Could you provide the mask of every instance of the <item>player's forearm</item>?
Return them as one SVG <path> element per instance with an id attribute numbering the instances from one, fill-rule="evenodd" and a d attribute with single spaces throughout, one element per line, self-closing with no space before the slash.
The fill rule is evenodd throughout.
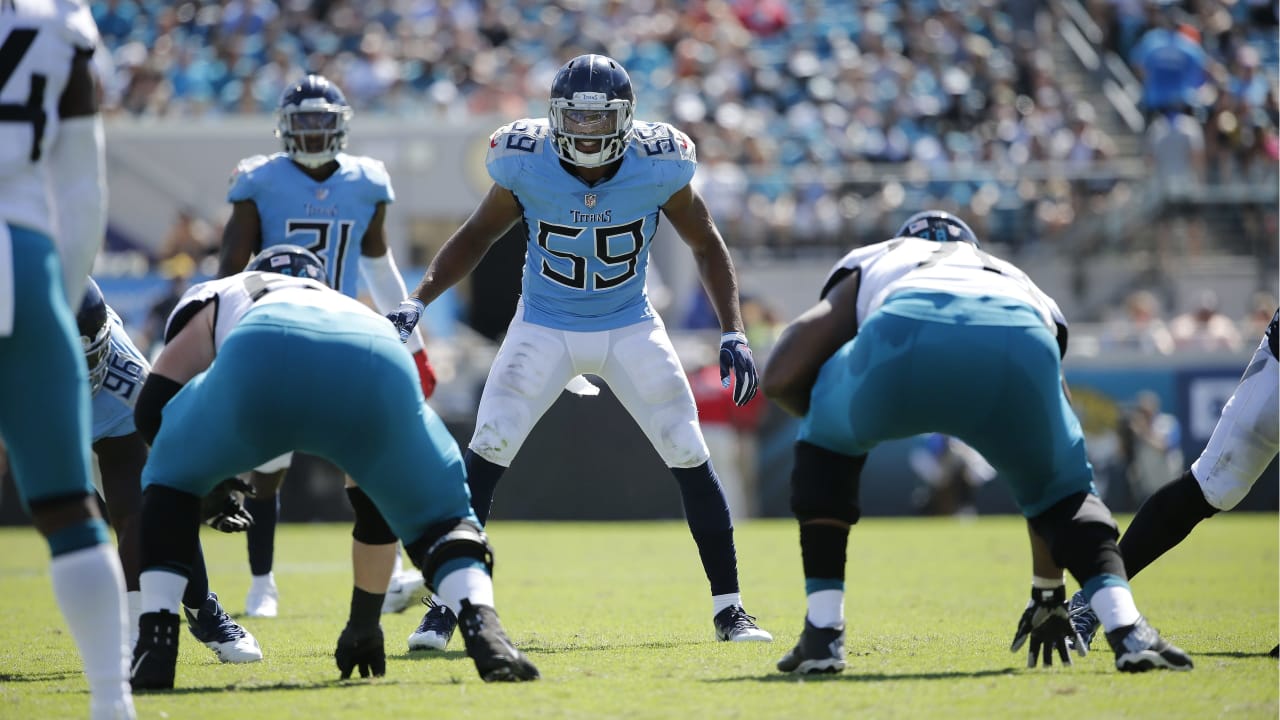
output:
<path id="1" fill-rule="evenodd" d="M 488 250 L 488 245 L 476 243 L 457 241 L 456 236 L 447 241 L 432 261 L 425 274 L 410 296 L 420 299 L 427 306 L 444 292 L 455 285 L 472 272 Z"/>
<path id="2" fill-rule="evenodd" d="M 733 266 L 726 247 L 721 241 L 704 253 L 694 252 L 701 280 L 715 311 L 723 332 L 744 332 L 744 326 L 741 317 L 737 282 Z"/>

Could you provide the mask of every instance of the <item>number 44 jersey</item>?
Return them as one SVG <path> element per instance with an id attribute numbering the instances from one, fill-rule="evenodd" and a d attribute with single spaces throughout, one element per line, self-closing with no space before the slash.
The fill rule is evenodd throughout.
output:
<path id="1" fill-rule="evenodd" d="M 46 161 L 59 127 L 59 102 L 69 79 L 73 58 L 78 54 L 91 54 L 98 41 L 98 33 L 87 5 L 51 0 L 25 0 L 16 3 L 0 0 L 0 221 L 19 225 L 53 236 L 57 229 L 47 192 L 48 174 Z"/>
<path id="2" fill-rule="evenodd" d="M 615 175 L 590 185 L 565 168 L 553 148 L 546 118 L 520 120 L 499 129 L 492 135 L 485 166 L 496 184 L 513 192 L 523 208 L 527 245 L 522 292 L 525 322 L 563 330 L 582 331 L 608 330 L 632 324 L 655 315 L 646 293 L 645 280 L 650 245 L 658 224 L 660 207 L 691 181 L 696 167 L 695 146 L 687 136 L 669 124 L 634 121 L 634 134 Z"/>
<path id="3" fill-rule="evenodd" d="M 253 156 L 240 161 L 232 177 L 228 195 L 228 202 L 252 201 L 259 214 L 263 249 L 280 244 L 295 244 L 311 250 L 325 263 L 331 286 L 350 298 L 358 295 L 358 259 L 363 238 L 378 204 L 394 202 L 394 194 L 387 171 L 380 161 L 367 157 L 338 153 L 338 170 L 321 182 L 309 176 L 283 152 L 268 156 Z"/>

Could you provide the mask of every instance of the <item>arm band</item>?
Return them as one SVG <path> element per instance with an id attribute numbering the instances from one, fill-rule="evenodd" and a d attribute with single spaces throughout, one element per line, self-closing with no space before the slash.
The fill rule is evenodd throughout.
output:
<path id="1" fill-rule="evenodd" d="M 135 427 L 149 445 L 153 443 L 161 424 L 163 409 L 167 402 L 182 389 L 183 384 L 153 372 L 148 377 L 141 389 L 135 406 L 134 415 Z"/>
<path id="2" fill-rule="evenodd" d="M 69 305 L 73 310 L 79 307 L 96 256 L 102 245 L 105 233 L 107 196 L 104 151 L 104 132 L 101 117 L 96 115 L 70 118 L 61 121 L 55 143 L 49 158 L 52 186 L 56 199 L 57 241 L 63 272 L 63 283 Z"/>
<path id="3" fill-rule="evenodd" d="M 361 255 L 357 261 L 361 277 L 366 286 L 375 306 L 380 313 L 387 314 L 395 311 L 408 294 L 402 277 L 396 265 L 390 250 L 383 255 L 376 257 Z M 416 328 L 406 343 L 410 352 L 416 352 L 424 347 Z"/>

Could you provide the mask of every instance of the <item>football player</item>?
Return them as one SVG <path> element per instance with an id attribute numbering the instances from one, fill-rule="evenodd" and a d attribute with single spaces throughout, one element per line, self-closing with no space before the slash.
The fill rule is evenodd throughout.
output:
<path id="1" fill-rule="evenodd" d="M 387 320 L 358 301 L 326 287 L 327 269 L 315 255 L 298 246 L 284 245 L 264 250 L 246 272 L 191 287 L 167 320 L 164 345 L 140 394 L 135 413 L 138 429 L 153 442 L 143 475 L 141 587 L 143 606 L 132 674 L 134 688 L 172 688 L 175 680 L 179 620 L 173 609 L 181 597 L 197 540 L 201 497 L 224 477 L 242 472 L 289 451 L 302 450 L 333 462 L 357 482 L 347 490 L 356 512 L 354 539 L 368 545 L 393 547 L 400 537 L 437 594 L 459 615 L 467 651 L 484 681 L 536 680 L 539 671 L 508 641 L 494 609 L 491 547 L 470 508 L 461 453 L 441 420 L 422 399 L 416 367 Z M 358 667 L 362 677 L 385 674 L 385 651 L 379 619 L 388 575 L 357 564 L 348 622 L 338 640 L 335 657 L 342 679 Z M 361 432 L 351 433 L 351 418 L 361 418 Z"/>
<path id="2" fill-rule="evenodd" d="M 1118 543 L 1130 579 L 1187 537 L 1198 523 L 1222 511 L 1231 510 L 1245 497 L 1267 467 L 1277 456 L 1280 445 L 1280 368 L 1277 364 L 1280 314 L 1279 309 L 1266 329 L 1260 344 L 1232 395 L 1228 400 L 1204 450 L 1183 475 L 1154 493 L 1143 503 Z M 1085 643 L 1090 643 L 1098 627 L 1098 617 L 1089 606 L 1082 592 L 1078 592 L 1071 600 L 1072 620 Z M 1280 656 L 1280 645 L 1270 654 Z"/>
<path id="3" fill-rule="evenodd" d="M 76 318 L 89 372 L 92 414 L 92 448 L 96 461 L 95 486 L 106 502 L 108 514 L 117 535 L 119 556 L 123 567 L 130 624 L 130 642 L 136 641 L 138 616 L 141 608 L 137 519 L 141 501 L 140 479 L 148 447 L 136 430 L 133 415 L 139 391 L 151 367 L 129 337 L 118 315 L 110 308 L 96 282 L 90 277 Z M 248 663 L 263 659 L 257 640 L 226 613 L 209 587 L 201 548 L 197 545 L 191 577 L 182 601 L 191 634 L 215 652 L 223 663 Z M 225 531 L 242 530 L 252 521 L 242 508 L 235 507 L 224 513 L 218 504 L 218 516 L 210 519 L 209 524 Z"/>
<path id="4" fill-rule="evenodd" d="M 352 110 L 340 89 L 321 75 L 309 75 L 285 88 L 276 113 L 276 135 L 283 141 L 283 151 L 269 156 L 258 155 L 240 160 L 231 179 L 228 199 L 233 208 L 222 238 L 218 276 L 225 277 L 243 271 L 251 257 L 263 249 L 284 244 L 298 244 L 313 252 L 324 263 L 329 285 L 346 295 L 356 298 L 361 281 L 380 312 L 391 312 L 405 295 L 405 285 L 388 245 L 384 226 L 387 207 L 395 197 L 384 163 L 372 158 L 344 153 Z M 250 567 L 253 577 L 246 601 L 246 615 L 272 617 L 278 613 L 278 593 L 272 572 L 275 528 L 279 510 L 277 491 L 292 460 L 288 455 L 265 465 L 250 479 L 258 492 L 245 503 L 256 522 L 247 535 Z M 410 592 L 423 584 L 422 576 L 413 570 L 393 574 L 388 610 L 404 609 Z M 425 399 L 432 395 L 436 380 L 420 335 L 408 339 Z M 388 557 L 374 556 L 400 566 L 399 548 L 379 550 Z"/>
<path id="5" fill-rule="evenodd" d="M 723 386 L 735 381 L 734 401 L 743 406 L 756 394 L 757 372 L 743 329 L 735 273 L 729 252 L 703 201 L 690 183 L 696 167 L 695 144 L 670 124 L 634 120 L 635 98 L 628 72 L 615 60 L 601 55 L 581 55 L 562 66 L 553 78 L 548 118 L 522 119 L 498 129 L 491 137 L 485 166 L 494 182 L 473 214 L 445 243 L 413 293 L 390 318 L 407 338 L 427 305 L 470 273 L 497 240 L 517 223 L 522 223 L 528 243 L 521 298 L 485 384 L 466 458 L 473 506 L 482 523 L 487 521 L 495 487 L 531 431 L 569 382 L 588 372 L 604 379 L 644 432 L 677 481 L 689 525 L 710 584 L 715 637 L 725 641 L 771 641 L 742 607 L 730 511 L 701 431 L 691 389 L 663 323 L 647 297 L 646 276 L 650 246 L 661 216 L 665 216 L 691 250 L 721 325 L 720 367 Z M 455 621 L 445 607 L 433 606 L 409 641 L 410 649 L 444 649 Z"/>
<path id="6" fill-rule="evenodd" d="M 98 509 L 90 476 L 90 402 L 87 372 L 77 338 L 75 316 L 90 268 L 104 237 L 106 198 L 103 131 L 90 59 L 100 38 L 90 12 L 84 3 L 27 0 L 0 3 L 0 438 L 6 444 L 19 498 L 51 550 L 50 574 L 55 597 L 80 655 L 88 684 L 91 718 L 134 718 L 126 652 L 127 624 L 121 567 Z"/>
<path id="7" fill-rule="evenodd" d="M 1040 543 L 1053 561 L 1034 565 L 1031 598 L 1015 636 L 1014 651 L 1031 639 L 1030 666 L 1041 649 L 1048 665 L 1055 649 L 1068 664 L 1067 639 L 1071 633 L 1062 567 L 1072 572 L 1103 622 L 1119 671 L 1192 668 L 1191 658 L 1161 637 L 1137 611 L 1117 545 L 1116 523 L 1096 493 L 1080 425 L 1069 404 L 1060 364 L 1067 347 L 1067 326 L 1058 307 L 1020 269 L 981 250 L 976 235 L 963 221 L 943 211 L 929 210 L 910 217 L 891 240 L 852 250 L 832 268 L 821 289 L 819 302 L 790 323 L 776 343 L 762 378 L 763 391 L 787 411 L 803 419 L 795 446 L 791 507 L 798 520 L 808 609 L 797 645 L 777 663 L 779 671 L 801 673 L 840 672 L 845 666 L 844 579 L 848 530 L 859 520 L 858 481 L 868 453 L 881 442 L 935 431 L 956 437 L 978 450 L 1008 483 L 1032 533 L 1034 560 Z"/>

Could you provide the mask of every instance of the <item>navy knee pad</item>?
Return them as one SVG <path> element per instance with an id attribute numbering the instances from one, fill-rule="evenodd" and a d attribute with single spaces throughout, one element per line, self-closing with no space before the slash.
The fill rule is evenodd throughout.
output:
<path id="1" fill-rule="evenodd" d="M 406 548 L 414 562 L 421 568 L 428 587 L 435 593 L 435 575 L 450 561 L 461 559 L 479 561 L 491 575 L 494 564 L 493 552 L 485 534 L 479 526 L 468 520 L 458 518 L 434 524 L 419 538 L 407 544 Z"/>

